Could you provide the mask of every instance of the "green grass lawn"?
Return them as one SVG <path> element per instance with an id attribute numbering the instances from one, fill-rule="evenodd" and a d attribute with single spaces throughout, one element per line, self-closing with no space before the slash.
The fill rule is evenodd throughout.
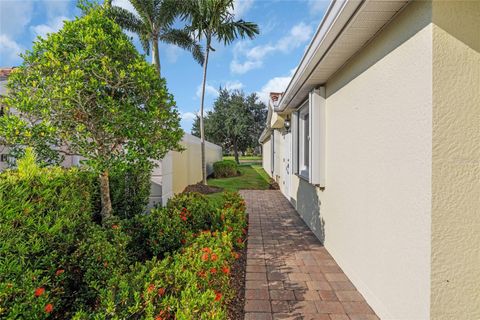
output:
<path id="1" fill-rule="evenodd" d="M 262 160 L 262 157 L 260 156 L 240 156 L 239 159 L 240 162 L 247 162 L 251 161 L 258 162 Z M 225 156 L 224 155 L 223 160 L 235 160 L 234 156 Z"/>
<path id="2" fill-rule="evenodd" d="M 238 191 L 244 189 L 264 190 L 269 189 L 269 177 L 263 169 L 261 165 L 255 164 L 241 164 L 239 167 L 241 174 L 240 176 L 227 178 L 221 178 L 217 179 L 213 178 L 208 180 L 208 185 L 224 188 L 224 191 Z M 207 195 L 211 201 L 221 201 L 221 192 Z"/>

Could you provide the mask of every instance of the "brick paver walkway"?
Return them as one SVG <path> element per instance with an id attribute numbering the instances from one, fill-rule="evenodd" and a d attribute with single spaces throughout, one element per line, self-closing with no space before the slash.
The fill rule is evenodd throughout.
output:
<path id="1" fill-rule="evenodd" d="M 290 204 L 279 191 L 244 190 L 240 192 L 246 201 L 249 218 L 245 302 L 245 320 L 262 319 L 260 320 L 279 319 L 337 320 L 379 320 L 363 298 L 339 267 L 331 256 L 305 224 Z"/>

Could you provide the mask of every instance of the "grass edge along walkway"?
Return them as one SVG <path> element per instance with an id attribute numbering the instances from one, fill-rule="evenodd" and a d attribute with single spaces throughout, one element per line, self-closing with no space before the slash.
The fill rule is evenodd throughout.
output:
<path id="1" fill-rule="evenodd" d="M 207 195 L 208 198 L 214 202 L 221 201 L 223 191 L 228 191 L 251 190 L 269 190 L 269 177 L 260 164 L 250 164 L 240 164 L 239 168 L 241 175 L 235 177 L 223 178 L 212 178 L 208 180 L 208 185 L 223 188 L 222 192 Z"/>

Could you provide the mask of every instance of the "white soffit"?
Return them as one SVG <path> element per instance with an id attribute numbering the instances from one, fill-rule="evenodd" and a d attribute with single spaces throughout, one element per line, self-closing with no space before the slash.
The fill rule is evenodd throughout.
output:
<path id="1" fill-rule="evenodd" d="M 408 0 L 393 1 L 389 0 L 373 0 L 369 1 L 349 0 L 338 1 L 333 0 L 328 9 L 315 35 L 301 61 L 276 110 L 280 112 L 294 109 L 305 100 L 311 90 L 326 82 L 330 76 L 338 70 L 357 52 L 363 47 L 407 4 Z"/>

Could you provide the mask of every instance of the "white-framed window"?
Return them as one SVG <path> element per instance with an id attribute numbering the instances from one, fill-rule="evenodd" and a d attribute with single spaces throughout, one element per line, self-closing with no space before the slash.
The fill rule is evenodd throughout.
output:
<path id="1" fill-rule="evenodd" d="M 308 96 L 307 101 L 302 104 L 297 110 L 292 113 L 292 131 L 293 141 L 292 148 L 294 173 L 311 184 L 321 187 L 325 187 L 326 167 L 326 109 L 325 88 L 321 87 L 318 89 L 312 90 Z"/>
<path id="2" fill-rule="evenodd" d="M 310 130 L 308 100 L 298 111 L 297 120 L 298 118 L 298 146 L 297 150 L 298 168 L 298 175 L 308 180 L 309 179 L 310 157 Z"/>

